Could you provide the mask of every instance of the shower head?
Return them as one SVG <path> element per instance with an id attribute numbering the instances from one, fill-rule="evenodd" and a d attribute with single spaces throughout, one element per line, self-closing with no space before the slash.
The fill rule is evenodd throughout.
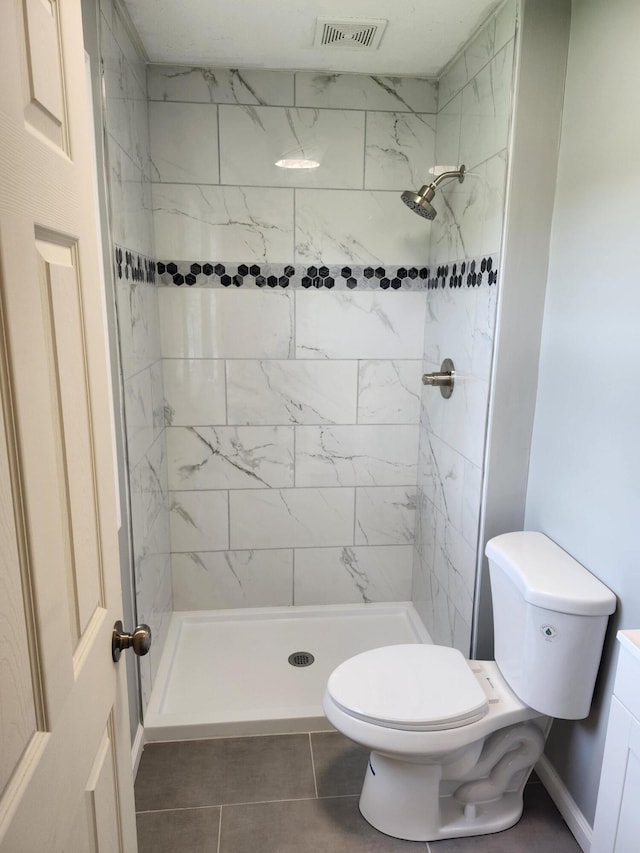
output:
<path id="1" fill-rule="evenodd" d="M 431 184 L 422 186 L 418 192 L 410 191 L 404 191 L 401 195 L 402 201 L 412 210 L 419 215 L 429 220 L 433 220 L 436 216 L 437 212 L 430 202 L 434 198 L 436 190 L 439 184 L 446 179 L 457 178 L 460 183 L 464 181 L 465 167 L 463 164 L 458 170 L 448 171 L 444 172 L 435 178 Z"/>

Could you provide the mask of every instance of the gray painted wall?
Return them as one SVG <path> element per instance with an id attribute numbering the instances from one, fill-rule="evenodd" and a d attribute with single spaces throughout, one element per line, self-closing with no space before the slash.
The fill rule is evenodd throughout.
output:
<path id="1" fill-rule="evenodd" d="M 574 0 L 558 175 L 526 509 L 525 526 L 545 532 L 607 584 L 619 596 L 619 611 L 612 622 L 591 716 L 584 722 L 554 724 L 546 753 L 588 821 L 593 821 L 615 661 L 615 629 L 640 626 L 640 538 L 637 531 L 640 518 L 640 281 L 640 236 L 637 200 L 640 189 L 640 115 L 637 92 L 640 69 L 637 35 L 640 30 L 640 4 L 635 0 Z"/>

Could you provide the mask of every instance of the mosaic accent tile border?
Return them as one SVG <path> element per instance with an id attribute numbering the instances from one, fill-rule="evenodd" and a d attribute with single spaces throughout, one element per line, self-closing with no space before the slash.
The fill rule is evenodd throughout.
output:
<path id="1" fill-rule="evenodd" d="M 209 287 L 290 288 L 299 289 L 322 288 L 340 290 L 367 289 L 424 290 L 430 273 L 429 267 L 329 265 L 269 264 L 213 262 L 158 261 L 157 268 L 160 284 L 167 285 Z"/>
<path id="2" fill-rule="evenodd" d="M 126 281 L 137 282 L 143 282 L 155 284 L 156 280 L 157 265 L 155 261 L 145 256 L 116 245 L 114 249 L 115 268 L 117 279 Z"/>
<path id="3" fill-rule="evenodd" d="M 474 259 L 465 259 L 438 266 L 434 274 L 427 279 L 427 289 L 432 290 L 448 288 L 475 287 L 485 284 L 490 285 L 497 284 L 498 273 L 497 268 L 497 256 L 485 256 Z"/>

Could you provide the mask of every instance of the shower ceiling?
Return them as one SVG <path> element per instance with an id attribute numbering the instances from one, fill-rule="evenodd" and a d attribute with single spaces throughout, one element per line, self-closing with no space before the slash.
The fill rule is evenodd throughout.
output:
<path id="1" fill-rule="evenodd" d="M 499 0 L 323 0 L 319 3 L 311 0 L 124 0 L 151 62 L 176 64 L 230 67 L 372 73 L 386 75 L 437 76 L 482 21 L 499 4 Z M 313 48 L 316 17 L 386 19 L 388 24 L 378 50 L 338 47 Z"/>

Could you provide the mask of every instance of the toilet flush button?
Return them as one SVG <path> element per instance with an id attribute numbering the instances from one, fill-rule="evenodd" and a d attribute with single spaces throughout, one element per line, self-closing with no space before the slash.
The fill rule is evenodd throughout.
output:
<path id="1" fill-rule="evenodd" d="M 557 636 L 557 631 L 554 626 L 547 624 L 541 626 L 540 630 L 546 640 L 551 641 Z"/>

